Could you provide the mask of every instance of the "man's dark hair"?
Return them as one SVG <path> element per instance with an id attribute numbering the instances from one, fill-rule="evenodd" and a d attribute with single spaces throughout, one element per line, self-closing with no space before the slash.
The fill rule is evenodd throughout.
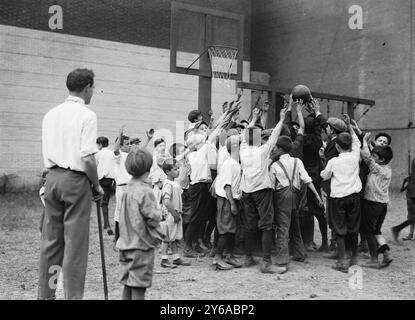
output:
<path id="1" fill-rule="evenodd" d="M 164 143 L 165 143 L 165 140 L 162 138 L 158 138 L 160 139 L 156 139 L 154 142 L 154 147 L 157 147 L 159 144 Z"/>
<path id="2" fill-rule="evenodd" d="M 388 140 L 388 145 L 390 145 L 392 140 L 392 139 L 390 135 L 384 132 L 382 132 L 378 133 L 375 137 L 375 141 L 376 140 L 380 137 L 382 136 L 387 138 Z"/>
<path id="3" fill-rule="evenodd" d="M 384 160 L 384 164 L 387 164 L 392 160 L 393 156 L 393 152 L 390 146 L 375 146 L 372 150 L 372 154 L 377 154 L 379 158 L 383 159 Z"/>
<path id="4" fill-rule="evenodd" d="M 350 150 L 350 149 L 352 145 L 352 139 L 351 135 L 347 132 L 343 132 L 338 135 L 337 136 L 335 142 L 344 150 Z"/>
<path id="5" fill-rule="evenodd" d="M 291 151 L 292 147 L 292 141 L 290 137 L 286 136 L 280 136 L 277 141 L 276 145 L 280 150 L 281 148 L 284 152 L 288 153 Z"/>
<path id="6" fill-rule="evenodd" d="M 97 138 L 96 141 L 97 144 L 101 144 L 103 148 L 104 147 L 108 147 L 109 141 L 107 137 L 101 136 Z"/>
<path id="7" fill-rule="evenodd" d="M 91 85 L 91 87 L 94 83 L 94 76 L 95 76 L 93 71 L 88 69 L 76 69 L 74 70 L 68 74 L 67 78 L 66 85 L 69 91 L 74 92 L 79 92 L 83 90 L 87 85 Z"/>
<path id="8" fill-rule="evenodd" d="M 188 117 L 189 122 L 194 123 L 198 121 L 198 117 L 202 114 L 201 113 L 199 110 L 193 110 L 189 112 Z"/>

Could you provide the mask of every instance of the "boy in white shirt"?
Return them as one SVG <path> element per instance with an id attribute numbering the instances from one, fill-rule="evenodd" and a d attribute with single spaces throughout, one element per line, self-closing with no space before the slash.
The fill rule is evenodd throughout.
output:
<path id="1" fill-rule="evenodd" d="M 179 167 L 176 160 L 171 158 L 164 161 L 162 168 L 166 175 L 166 179 L 163 183 L 162 194 L 162 201 L 163 205 L 162 210 L 163 219 L 160 225 L 165 236 L 161 247 L 162 255 L 161 267 L 173 268 L 179 265 L 188 266 L 191 264 L 182 260 L 178 252 L 178 242 L 182 239 L 183 235 L 182 214 L 183 210 L 182 201 L 182 189 L 179 183 L 175 180 L 179 175 Z M 171 247 L 173 258 L 173 264 L 170 264 L 168 256 L 168 247 Z"/>
<path id="2" fill-rule="evenodd" d="M 108 147 L 109 142 L 107 137 L 102 136 L 97 138 L 96 142 L 99 151 L 95 155 L 97 163 L 97 170 L 99 182 L 104 191 L 104 195 L 101 202 L 101 205 L 104 223 L 104 230 L 108 229 L 107 231 L 108 235 L 114 235 L 109 222 L 108 205 L 111 195 L 113 191 L 114 175 L 115 164 L 114 153 Z"/>
<path id="3" fill-rule="evenodd" d="M 270 172 L 271 180 L 275 180 L 274 205 L 276 218 L 277 234 L 277 251 L 276 264 L 286 269 L 289 262 L 289 240 L 292 240 L 292 251 L 294 259 L 298 261 L 304 261 L 306 257 L 304 244 L 301 235 L 298 212 L 300 204 L 301 194 L 301 185 L 305 183 L 313 193 L 319 202 L 321 208 L 323 204 L 320 196 L 312 183 L 312 179 L 308 174 L 304 167 L 303 162 L 298 158 L 291 157 L 289 153 L 291 152 L 293 145 L 290 137 L 286 136 L 280 136 L 277 142 L 277 151 L 280 156 L 278 161 L 274 162 L 271 167 Z"/>
<path id="4" fill-rule="evenodd" d="M 331 179 L 330 189 L 330 197 L 331 197 L 329 214 L 333 229 L 335 232 L 339 258 L 336 265 L 332 267 L 336 270 L 347 273 L 348 271 L 348 266 L 345 260 L 345 237 L 347 237 L 352 253 L 350 261 L 350 265 L 357 265 L 358 245 L 358 236 L 360 225 L 360 200 L 359 193 L 362 189 L 362 185 L 359 176 L 360 142 L 351 125 L 349 116 L 345 113 L 344 120 L 348 127 L 349 133 L 345 132 L 339 134 L 336 138 L 336 147 L 339 152 L 339 156 L 329 160 L 325 168 L 321 173 L 321 177 L 325 180 Z"/>
<path id="5" fill-rule="evenodd" d="M 240 149 L 240 156 L 243 173 L 242 172 L 241 188 L 243 192 L 242 199 L 244 205 L 246 225 L 245 242 L 246 257 L 244 266 L 248 267 L 257 264 L 252 256 L 253 247 L 256 241 L 255 233 L 258 228 L 262 231 L 262 239 L 263 261 L 260 269 L 262 273 L 286 272 L 284 268 L 273 269 L 271 259 L 271 249 L 273 241 L 273 225 L 274 217 L 273 194 L 273 186 L 269 176 L 269 156 L 277 141 L 281 130 L 287 109 L 283 108 L 280 113 L 280 119 L 273 131 L 269 139 L 265 144 L 261 145 L 261 130 L 256 127 L 250 127 L 245 130 L 243 139 Z M 259 117 L 259 113 L 254 111 L 253 124 Z"/>
<path id="6" fill-rule="evenodd" d="M 116 205 L 114 214 L 115 228 L 115 241 L 117 241 L 119 237 L 119 219 L 121 200 L 126 187 L 132 176 L 126 171 L 125 162 L 130 149 L 129 137 L 123 135 L 124 125 L 120 130 L 119 136 L 117 137 L 114 150 L 115 166 L 114 173 L 116 185 L 116 191 L 115 195 L 116 201 Z"/>
<path id="7" fill-rule="evenodd" d="M 228 138 L 225 143 L 229 157 L 223 162 L 222 167 L 217 177 L 215 187 L 217 202 L 217 206 L 216 227 L 218 231 L 218 238 L 216 255 L 213 263 L 217 270 L 226 270 L 243 266 L 233 255 L 235 246 L 235 236 L 237 229 L 237 217 L 239 214 L 239 201 L 242 195 L 240 188 L 240 183 L 242 174 L 242 170 L 239 161 L 239 152 L 240 138 L 237 134 Z M 223 258 L 223 252 L 226 247 L 229 256 L 224 262 Z"/>

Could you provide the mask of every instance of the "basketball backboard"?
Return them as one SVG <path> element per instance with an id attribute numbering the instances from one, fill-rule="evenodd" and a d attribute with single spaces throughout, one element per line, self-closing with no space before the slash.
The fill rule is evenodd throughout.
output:
<path id="1" fill-rule="evenodd" d="M 177 2 L 172 2 L 171 19 L 170 72 L 180 73 L 208 77 L 212 77 L 212 73 L 211 64 L 207 50 L 211 46 L 223 46 L 237 48 L 238 52 L 235 63 L 231 64 L 230 71 L 230 79 L 235 80 L 242 80 L 242 74 L 244 31 L 244 16 L 239 14 Z"/>

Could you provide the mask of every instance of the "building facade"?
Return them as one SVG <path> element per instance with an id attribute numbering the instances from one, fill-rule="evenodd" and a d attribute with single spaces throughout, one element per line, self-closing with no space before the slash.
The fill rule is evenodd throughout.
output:
<path id="1" fill-rule="evenodd" d="M 158 136 L 164 136 L 171 141 L 181 139 L 174 134 L 183 125 L 175 122 L 186 120 L 188 111 L 198 107 L 198 77 L 173 73 L 169 69 L 170 57 L 171 0 L 90 0 L 86 1 L 74 0 L 41 1 L 20 0 L 16 1 L 1 1 L 0 12 L 0 150 L 0 179 L 9 178 L 10 187 L 33 186 L 38 183 L 42 168 L 41 149 L 41 123 L 43 115 L 50 109 L 63 101 L 68 93 L 65 87 L 66 74 L 76 67 L 92 68 L 96 75 L 96 91 L 90 108 L 98 115 L 99 135 L 107 136 L 113 142 L 121 125 L 126 124 L 128 136 L 144 138 L 146 129 L 154 128 Z M 350 20 L 356 12 L 348 10 L 356 3 L 350 0 L 312 0 L 308 1 L 268 0 L 179 0 L 186 3 L 241 14 L 245 16 L 244 47 L 244 80 L 249 82 L 252 71 L 269 74 L 271 86 L 290 87 L 299 83 L 306 84 L 314 91 L 361 97 L 376 100 L 376 105 L 361 117 L 367 106 L 358 106 L 355 113 L 361 127 L 375 132 L 386 131 L 391 135 L 395 157 L 393 161 L 393 187 L 397 188 L 408 171 L 408 163 L 412 157 L 415 138 L 413 127 L 414 76 L 413 59 L 414 6 L 412 0 L 363 0 L 359 2 L 362 12 L 362 29 L 350 29 Z M 212 107 L 215 117 L 219 115 L 222 102 L 231 99 L 235 93 L 234 82 L 230 88 L 213 88 Z M 62 7 L 62 29 L 51 29 L 50 22 L 55 13 L 48 10 L 55 5 Z M 338 103 L 322 101 L 323 112 L 331 116 L 340 115 L 344 106 Z M 245 100 L 243 118 L 249 114 L 249 96 Z"/>

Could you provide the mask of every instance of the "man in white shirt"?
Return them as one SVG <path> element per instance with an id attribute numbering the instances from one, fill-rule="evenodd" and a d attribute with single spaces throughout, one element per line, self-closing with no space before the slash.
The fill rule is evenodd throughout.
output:
<path id="1" fill-rule="evenodd" d="M 350 265 L 357 264 L 358 244 L 358 235 L 360 224 L 360 200 L 359 193 L 363 187 L 359 176 L 360 142 L 358 138 L 350 124 L 350 119 L 348 115 L 344 115 L 345 121 L 348 126 L 349 133 L 344 132 L 339 134 L 336 138 L 336 147 L 339 152 L 339 156 L 335 157 L 328 161 L 326 168 L 321 173 L 321 177 L 325 180 L 331 179 L 330 202 L 331 208 L 328 212 L 330 215 L 330 221 L 335 232 L 339 258 L 336 265 L 332 268 L 347 273 L 349 268 L 345 260 L 345 237 L 348 237 L 352 256 L 350 260 Z"/>
<path id="2" fill-rule="evenodd" d="M 108 235 L 114 235 L 109 222 L 108 205 L 113 190 L 115 163 L 114 155 L 113 151 L 108 148 L 109 141 L 107 137 L 102 136 L 97 138 L 96 142 L 99 150 L 97 154 L 95 155 L 97 163 L 98 178 L 101 186 L 104 191 L 104 195 L 101 204 L 102 211 L 104 223 L 104 230 L 107 230 Z"/>
<path id="3" fill-rule="evenodd" d="M 83 299 L 88 254 L 89 228 L 92 195 L 100 195 L 104 193 L 99 183 L 97 172 L 96 161 L 94 155 L 97 151 L 96 141 L 97 135 L 97 119 L 95 113 L 86 106 L 90 103 L 93 94 L 94 84 L 94 73 L 87 69 L 77 69 L 68 74 L 66 85 L 70 94 L 65 102 L 50 110 L 44 117 L 42 125 L 42 147 L 44 163 L 49 172 L 46 178 L 45 191 L 45 212 L 40 249 L 39 281 L 38 294 L 38 299 L 55 299 L 56 282 L 62 266 L 64 277 L 64 291 L 65 299 Z"/>
<path id="4" fill-rule="evenodd" d="M 262 232 L 262 239 L 263 261 L 261 265 L 261 272 L 266 273 L 273 273 L 282 271 L 276 270 L 272 267 L 271 256 L 271 249 L 274 237 L 273 226 L 274 217 L 273 194 L 273 186 L 269 176 L 269 156 L 276 143 L 282 127 L 287 109 L 283 108 L 280 113 L 280 120 L 272 132 L 269 139 L 265 144 L 261 145 L 261 129 L 254 127 L 250 127 L 245 130 L 244 137 L 240 149 L 240 156 L 243 173 L 241 183 L 241 188 L 243 192 L 242 200 L 244 205 L 246 226 L 245 242 L 246 252 L 245 266 L 248 267 L 257 264 L 252 256 L 253 247 L 256 241 L 255 234 L 258 227 Z M 254 112 L 252 123 L 254 123 L 259 117 L 259 112 Z"/>

